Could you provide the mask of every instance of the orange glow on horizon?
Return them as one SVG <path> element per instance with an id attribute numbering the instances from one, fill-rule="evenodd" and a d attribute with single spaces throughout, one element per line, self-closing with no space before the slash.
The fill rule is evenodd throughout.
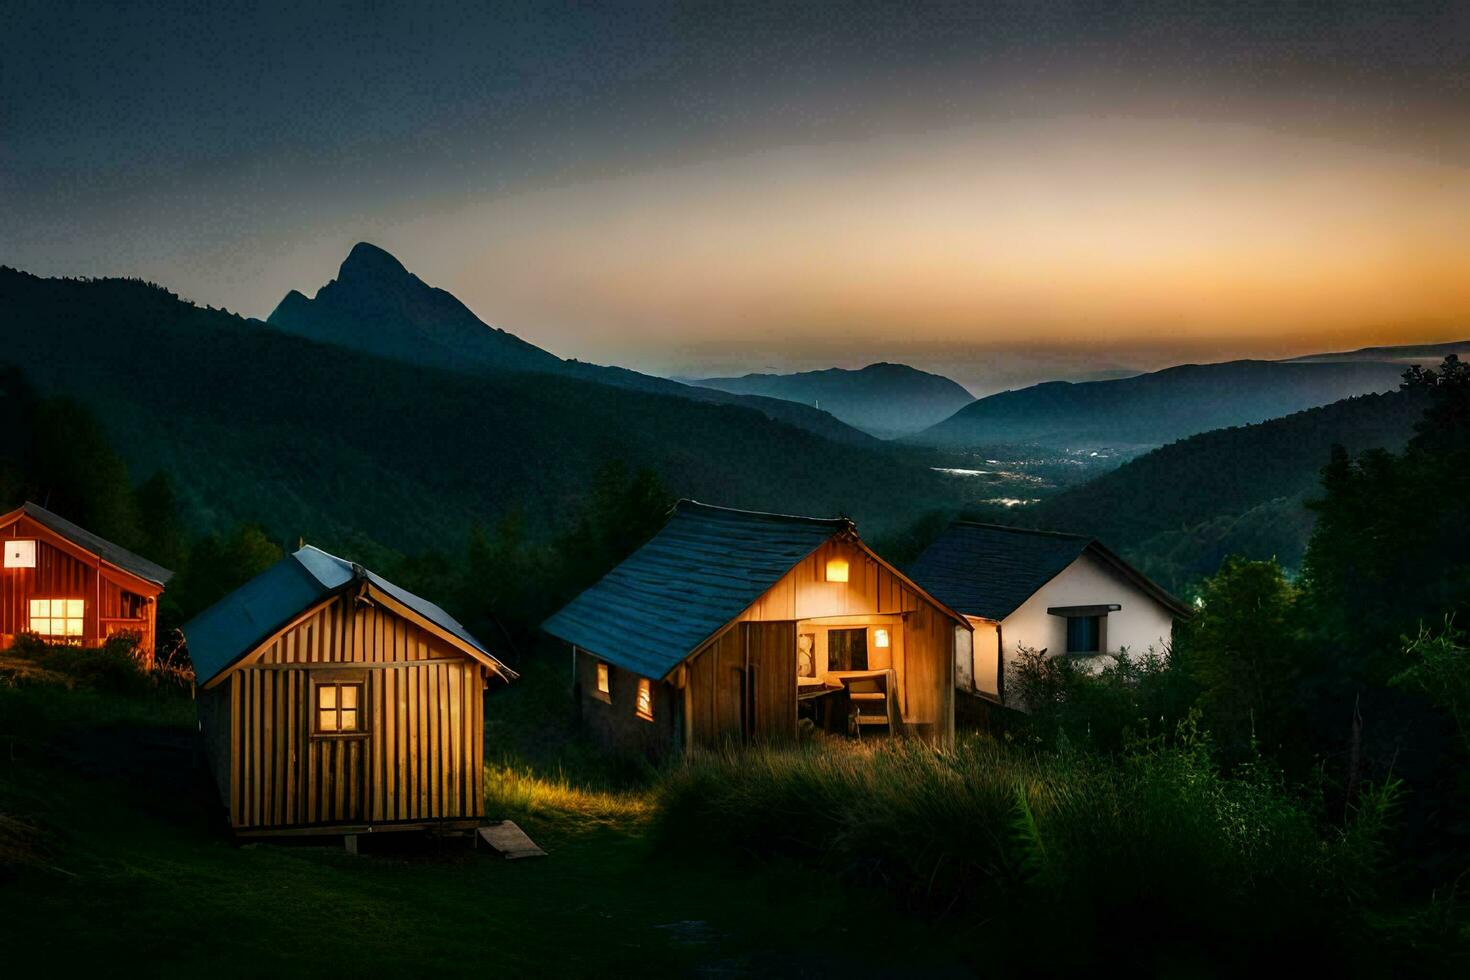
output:
<path id="1" fill-rule="evenodd" d="M 421 219 L 424 267 L 447 270 L 442 283 L 485 318 L 562 354 L 617 359 L 617 351 L 739 342 L 757 332 L 779 337 L 792 349 L 839 338 L 850 344 L 908 339 L 929 344 L 1113 346 L 1166 340 L 1185 344 L 1222 336 L 1253 345 L 1315 335 L 1380 343 L 1428 340 L 1424 328 L 1470 334 L 1470 245 L 1463 232 L 1470 212 L 1470 168 L 1347 139 L 1294 135 L 1258 126 L 1151 119 L 1081 117 L 1002 124 L 835 146 L 796 147 L 501 198 L 463 209 L 447 226 L 443 215 Z"/>

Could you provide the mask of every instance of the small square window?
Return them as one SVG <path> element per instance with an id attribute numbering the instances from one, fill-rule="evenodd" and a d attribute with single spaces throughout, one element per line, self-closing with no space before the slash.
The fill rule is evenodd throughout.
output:
<path id="1" fill-rule="evenodd" d="M 637 708 L 636 712 L 639 717 L 649 721 L 653 721 L 653 701 L 651 680 L 641 677 L 638 682 L 637 697 Z"/>
<path id="2" fill-rule="evenodd" d="M 318 682 L 316 686 L 316 722 L 315 733 L 336 735 L 360 733 L 364 731 L 360 709 L 361 683 Z"/>
<path id="3" fill-rule="evenodd" d="M 610 664 L 598 661 L 595 666 L 595 678 L 596 682 L 595 695 L 598 699 L 611 703 L 611 692 L 610 687 L 611 677 Z"/>

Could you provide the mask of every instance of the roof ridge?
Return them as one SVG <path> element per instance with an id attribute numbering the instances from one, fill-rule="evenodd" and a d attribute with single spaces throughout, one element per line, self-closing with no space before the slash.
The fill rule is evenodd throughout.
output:
<path id="1" fill-rule="evenodd" d="M 24 513 L 77 546 L 92 552 L 102 559 L 134 576 L 162 586 L 173 576 L 173 571 L 131 549 L 118 544 L 39 504 L 27 499 L 22 501 L 20 507 L 7 513 Z M 115 555 L 104 554 L 100 549 L 111 549 Z M 70 530 L 58 529 L 57 523 Z"/>
<path id="2" fill-rule="evenodd" d="M 1027 528 L 977 521 L 959 519 L 952 522 L 952 526 L 977 528 L 1046 537 L 1089 542 L 1096 542 L 1097 538 L 1088 535 L 1034 528 Z"/>
<path id="3" fill-rule="evenodd" d="M 704 511 L 751 517 L 818 525 L 845 526 L 855 527 L 855 521 L 846 517 L 820 518 L 816 517 L 760 511 L 709 504 L 689 498 L 680 498 L 674 505 L 675 512 L 692 508 Z"/>
<path id="4" fill-rule="evenodd" d="M 347 559 L 343 558 L 313 544 L 307 543 L 303 543 L 297 550 L 291 553 L 290 557 L 295 558 L 303 552 L 308 550 L 316 552 L 334 560 L 350 565 L 354 563 Z"/>

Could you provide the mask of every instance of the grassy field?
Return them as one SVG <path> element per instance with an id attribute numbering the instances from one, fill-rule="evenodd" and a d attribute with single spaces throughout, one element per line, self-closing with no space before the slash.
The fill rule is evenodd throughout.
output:
<path id="1" fill-rule="evenodd" d="M 764 864 L 657 849 L 650 841 L 650 802 L 637 767 L 606 767 L 565 735 L 566 704 L 554 674 L 532 668 L 527 684 L 491 697 L 487 783 L 491 814 L 514 818 L 552 854 L 542 861 L 504 862 L 459 840 L 406 847 L 378 837 L 356 858 L 334 845 L 232 844 L 216 820 L 211 788 L 198 765 L 188 695 L 120 695 L 60 687 L 41 678 L 0 686 L 0 911 L 8 975 L 20 977 L 45 970 L 147 972 L 153 975 L 581 975 L 758 974 L 883 975 L 921 967 L 930 974 L 962 971 L 968 957 L 959 934 L 946 937 L 896 908 L 882 890 L 844 887 L 836 878 L 789 864 Z"/>
<path id="2" fill-rule="evenodd" d="M 574 737 L 561 659 L 531 662 L 521 683 L 491 694 L 487 714 L 487 812 L 516 820 L 551 853 L 547 859 L 507 863 L 460 840 L 378 835 L 352 857 L 337 842 L 234 844 L 225 832 L 195 742 L 193 704 L 181 689 L 139 689 L 117 672 L 70 664 L 82 676 L 0 658 L 0 909 L 6 966 L 21 977 L 52 969 L 178 975 L 843 976 L 1092 974 L 1099 963 L 1145 976 L 1222 977 L 1301 957 L 1339 976 L 1375 975 L 1393 965 L 1420 976 L 1465 961 L 1467 926 L 1457 903 L 1409 906 L 1385 890 L 1379 840 L 1393 800 L 1334 825 L 1269 775 L 1221 777 L 1201 743 L 1162 744 L 1120 757 L 1029 749 L 971 735 L 944 754 L 905 740 L 704 753 L 666 771 L 603 756 Z"/>

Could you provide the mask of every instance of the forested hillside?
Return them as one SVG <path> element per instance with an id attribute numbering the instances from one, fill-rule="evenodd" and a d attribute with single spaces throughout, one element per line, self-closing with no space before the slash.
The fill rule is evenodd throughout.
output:
<path id="1" fill-rule="evenodd" d="M 1356 454 L 1371 448 L 1399 449 L 1407 442 L 1424 407 L 1423 392 L 1399 391 L 1358 397 L 1261 423 L 1203 433 L 1147 453 L 1113 471 L 1025 510 L 998 516 L 1032 525 L 1092 533 L 1114 546 L 1167 586 L 1180 590 L 1214 572 L 1230 553 L 1260 559 L 1275 557 L 1287 568 L 1298 568 L 1312 528 L 1312 516 L 1304 503 L 1320 491 L 1320 474 L 1336 444 Z"/>
<path id="2" fill-rule="evenodd" d="M 0 332 L 8 356 L 43 393 L 70 393 L 93 410 L 137 477 L 162 469 L 174 475 L 185 519 L 200 531 L 257 521 L 284 539 L 300 536 L 360 553 L 372 546 L 408 553 L 462 545 L 469 527 L 516 511 L 529 535 L 544 533 L 588 494 L 595 475 L 611 460 L 656 472 L 671 492 L 729 505 L 820 514 L 847 513 L 880 530 L 925 507 L 953 504 L 953 487 L 919 463 L 895 452 L 837 444 L 747 408 L 700 402 L 545 374 L 464 374 L 391 360 L 295 337 L 224 311 L 195 307 L 161 288 L 135 281 L 45 279 L 0 268 Z"/>
<path id="3" fill-rule="evenodd" d="M 959 447 L 1030 443 L 1060 448 L 1158 446 L 1209 430 L 1264 421 L 1365 393 L 1396 389 L 1403 365 L 1377 362 L 1307 363 L 1238 361 L 1215 364 L 1184 365 L 1130 378 L 1079 383 L 1050 382 L 981 399 L 937 425 L 911 438 L 926 445 Z"/>

